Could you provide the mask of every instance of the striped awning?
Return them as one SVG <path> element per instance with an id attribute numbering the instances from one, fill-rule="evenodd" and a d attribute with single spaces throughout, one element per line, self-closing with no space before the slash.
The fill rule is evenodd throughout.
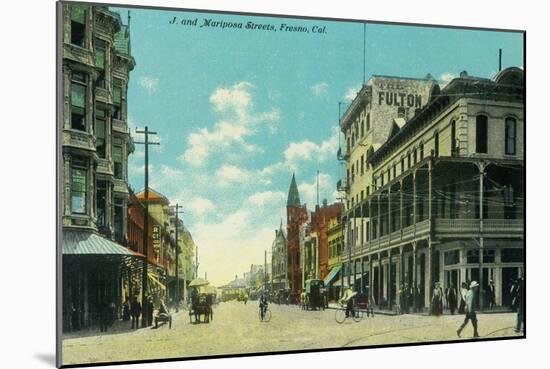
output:
<path id="1" fill-rule="evenodd" d="M 102 237 L 93 232 L 88 231 L 68 230 L 63 230 L 62 253 L 64 255 L 100 255 L 137 256 L 136 254 L 124 247 L 112 241 Z"/>
<path id="2" fill-rule="evenodd" d="M 341 269 L 342 266 L 340 265 L 336 265 L 338 266 L 333 267 L 330 272 L 324 280 L 324 283 L 325 287 L 328 287 L 334 279 Z"/>

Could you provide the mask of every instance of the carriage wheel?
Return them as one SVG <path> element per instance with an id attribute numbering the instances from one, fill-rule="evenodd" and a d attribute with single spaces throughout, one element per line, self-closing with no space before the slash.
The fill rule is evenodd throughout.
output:
<path id="1" fill-rule="evenodd" d="M 269 322 L 271 319 L 271 311 L 268 309 L 266 309 L 264 317 L 264 321 L 267 322 Z"/>

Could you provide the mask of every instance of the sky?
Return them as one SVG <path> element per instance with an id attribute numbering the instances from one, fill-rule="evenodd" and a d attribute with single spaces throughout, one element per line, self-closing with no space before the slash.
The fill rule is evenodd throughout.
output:
<path id="1" fill-rule="evenodd" d="M 363 64 L 364 26 L 360 23 L 138 9 L 131 9 L 131 52 L 136 62 L 128 87 L 128 120 L 134 139 L 143 140 L 134 130 L 146 126 L 159 134 L 151 139 L 161 144 L 150 148 L 150 186 L 184 208 L 183 220 L 198 247 L 200 276 L 207 272 L 212 285 L 221 286 L 249 270 L 251 264 L 264 264 L 264 250 L 269 251 L 281 220 L 286 228 L 286 201 L 292 174 L 296 175 L 301 202 L 313 209 L 317 201 L 317 171 L 319 171 L 319 198 L 334 202 L 340 197 L 336 190 L 336 182 L 344 173 L 335 156 L 342 138 L 338 130 L 339 103 L 351 101 L 363 83 Z M 465 69 L 471 75 L 490 78 L 498 71 L 498 49 L 503 48 L 503 68 L 523 65 L 523 35 L 519 33 L 376 24 L 368 23 L 366 27 L 365 73 L 367 81 L 372 74 L 423 78 L 429 72 L 443 86 Z M 136 151 L 129 156 L 128 174 L 131 187 L 138 192 L 144 188 L 144 145 L 136 145 Z M 203 26 L 205 19 L 230 23 L 242 23 L 243 28 Z M 259 25 L 272 25 L 275 30 L 245 29 L 247 21 Z M 127 23 L 127 9 L 118 8 L 124 23 Z M 288 27 L 304 27 L 308 32 L 290 31 Z M 313 33 L 314 25 L 325 33 Z"/>

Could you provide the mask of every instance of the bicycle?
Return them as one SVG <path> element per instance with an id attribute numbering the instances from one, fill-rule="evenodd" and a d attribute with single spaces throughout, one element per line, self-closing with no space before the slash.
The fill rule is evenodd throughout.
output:
<path id="1" fill-rule="evenodd" d="M 358 310 L 356 304 L 354 303 L 351 310 L 351 316 L 346 316 L 346 304 L 339 302 L 339 307 L 335 312 L 335 319 L 338 324 L 342 324 L 347 318 L 351 317 L 356 323 L 361 321 L 363 318 L 364 313 L 362 310 Z"/>
<path id="2" fill-rule="evenodd" d="M 271 313 L 270 309 L 266 307 L 264 308 L 260 307 L 259 312 L 259 318 L 260 322 L 269 322 L 271 319 Z"/>

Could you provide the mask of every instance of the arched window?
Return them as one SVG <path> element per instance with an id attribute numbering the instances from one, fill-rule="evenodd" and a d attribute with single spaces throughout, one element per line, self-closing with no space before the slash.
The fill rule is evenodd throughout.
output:
<path id="1" fill-rule="evenodd" d="M 511 117 L 507 117 L 505 121 L 505 155 L 516 155 L 516 119 Z"/>
<path id="2" fill-rule="evenodd" d="M 366 127 L 367 133 L 370 129 L 370 113 L 367 114 L 366 123 Z"/>
<path id="3" fill-rule="evenodd" d="M 476 118 L 476 153 L 487 153 L 487 138 L 488 120 L 487 116 L 483 115 L 478 115 Z"/>

